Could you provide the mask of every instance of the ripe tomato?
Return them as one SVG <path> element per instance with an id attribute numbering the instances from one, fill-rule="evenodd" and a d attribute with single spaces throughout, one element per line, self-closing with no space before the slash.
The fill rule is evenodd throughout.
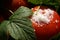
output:
<path id="1" fill-rule="evenodd" d="M 60 18 L 59 18 L 59 15 L 57 14 L 58 13 L 53 10 L 54 11 L 53 13 L 52 16 L 50 15 L 51 17 L 53 17 L 53 18 L 51 18 L 51 20 L 49 19 L 50 20 L 48 24 L 47 23 L 44 23 L 45 21 L 44 21 L 45 19 L 43 19 L 43 22 L 41 22 L 42 20 L 41 21 L 38 21 L 38 22 L 40 22 L 40 23 L 37 23 L 37 21 L 36 21 L 38 17 L 38 16 L 36 16 L 36 15 L 39 15 L 39 14 L 37 14 L 38 12 L 37 13 L 35 11 L 37 11 L 37 10 L 42 9 L 42 11 L 44 12 L 43 10 L 45 9 L 46 11 L 48 8 L 40 8 L 39 6 L 32 8 L 33 13 L 36 13 L 36 15 L 35 16 L 36 16 L 36 19 L 34 19 L 35 17 L 34 17 L 34 14 L 33 14 L 33 16 L 31 17 L 32 25 L 33 25 L 33 27 L 35 30 L 34 30 L 37 37 L 37 40 L 49 40 L 49 38 L 50 38 L 58 33 L 59 33 L 60 30 Z M 43 16 L 40 15 L 40 18 L 43 18 Z M 44 13 L 42 15 L 44 15 Z M 47 16 L 47 15 L 46 15 Z M 34 17 L 34 18 L 33 17 Z M 48 21 L 48 20 L 47 20 Z"/>
<path id="2" fill-rule="evenodd" d="M 25 0 L 12 0 L 11 7 L 12 10 L 14 10 L 18 8 L 20 6 L 27 6 L 27 1 Z"/>

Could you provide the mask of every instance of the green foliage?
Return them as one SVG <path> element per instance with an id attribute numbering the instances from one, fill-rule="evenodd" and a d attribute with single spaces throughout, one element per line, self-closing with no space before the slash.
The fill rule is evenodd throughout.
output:
<path id="1" fill-rule="evenodd" d="M 60 6 L 60 0 L 29 0 L 27 1 L 35 5 L 47 5 L 52 6 L 56 8 L 56 10 L 57 12 Z"/>
<path id="2" fill-rule="evenodd" d="M 29 0 L 27 1 L 32 3 L 33 4 L 37 4 L 35 5 L 42 4 L 46 4 L 49 5 L 47 4 L 52 5 L 56 5 L 57 4 L 60 5 L 59 2 L 60 4 L 60 1 L 58 0 Z"/>
<path id="3" fill-rule="evenodd" d="M 8 35 L 9 37 L 9 35 L 16 40 L 35 40 L 35 35 L 33 27 L 32 29 L 32 24 L 29 18 L 27 17 L 30 16 L 32 12 L 29 8 L 21 6 L 18 10 L 17 8 L 17 12 L 16 10 L 13 15 L 8 19 L 10 20 L 6 20 L 0 24 L 0 35 L 2 35 L 4 33 Z M 8 40 L 8 37 L 7 38 Z"/>
<path id="4" fill-rule="evenodd" d="M 7 34 L 8 30 L 7 32 L 7 27 L 6 27 L 8 23 L 8 22 L 5 21 L 1 23 L 0 26 L 0 40 L 7 40 L 7 36 L 9 36 Z M 3 23 L 3 24 L 2 25 L 2 23 Z"/>
<path id="5" fill-rule="evenodd" d="M 26 7 L 22 6 L 18 8 L 10 18 L 10 19 L 14 18 L 18 18 L 27 17 L 31 15 L 32 15 L 32 10 Z"/>

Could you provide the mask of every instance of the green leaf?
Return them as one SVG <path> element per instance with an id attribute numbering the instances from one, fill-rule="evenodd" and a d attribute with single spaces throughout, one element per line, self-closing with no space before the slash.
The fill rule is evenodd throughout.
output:
<path id="1" fill-rule="evenodd" d="M 8 31 L 6 26 L 7 26 L 9 22 L 7 21 L 5 21 L 1 23 L 0 26 L 0 40 L 7 40 L 8 36 Z"/>
<path id="2" fill-rule="evenodd" d="M 43 3 L 42 0 L 28 0 L 28 2 L 35 4 L 42 4 Z"/>
<path id="3" fill-rule="evenodd" d="M 13 38 L 17 40 L 35 40 L 35 33 L 33 28 L 32 25 L 31 20 L 27 17 L 33 14 L 32 13 L 31 9 L 30 9 L 26 7 L 20 6 L 22 7 L 19 7 L 9 19 L 10 20 L 7 20 L 1 23 L 1 34 L 3 32 L 7 32 L 6 33 L 8 32 L 8 35 L 9 35 Z M 3 30 L 4 31 L 2 31 L 2 30 Z M 6 31 L 6 30 L 7 30 L 7 31 Z"/>
<path id="4" fill-rule="evenodd" d="M 10 18 L 10 19 L 14 18 L 18 18 L 27 17 L 31 15 L 32 15 L 32 10 L 26 7 L 22 6 L 18 8 Z"/>
<path id="5" fill-rule="evenodd" d="M 29 2 L 36 5 L 39 4 L 51 4 L 51 5 L 55 3 L 55 4 L 58 3 L 60 3 L 60 1 L 58 0 L 44 0 L 46 1 L 42 0 L 28 0 L 28 2 Z M 59 5 L 60 5 L 60 4 L 57 4 Z"/>
<path id="6" fill-rule="evenodd" d="M 29 18 L 24 18 L 18 19 L 20 18 L 17 19 L 16 18 L 6 21 L 4 21 L 1 25 L 1 27 L 7 28 L 6 31 L 7 29 L 6 33 L 8 31 L 11 36 L 12 37 L 17 40 L 35 40 L 35 36 L 34 29 L 33 29 L 31 21 L 30 22 Z M 3 28 L 3 30 L 4 30 L 4 29 Z"/>
<path id="7" fill-rule="evenodd" d="M 41 5 L 50 1 L 51 0 L 44 0 L 46 1 L 42 0 L 28 0 L 28 2 L 29 2 L 36 5 L 40 4 Z"/>
<path id="8" fill-rule="evenodd" d="M 32 6 L 33 5 L 45 6 L 52 8 L 55 10 L 56 10 L 56 13 L 57 11 L 60 16 L 59 12 L 60 13 L 59 9 L 60 11 L 60 0 L 28 0 L 29 4 L 30 2 Z"/>

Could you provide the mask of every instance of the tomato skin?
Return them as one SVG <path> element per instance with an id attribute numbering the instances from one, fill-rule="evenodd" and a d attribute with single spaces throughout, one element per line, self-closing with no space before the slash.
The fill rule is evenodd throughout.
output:
<path id="1" fill-rule="evenodd" d="M 18 7 L 23 6 L 27 6 L 27 1 L 25 0 L 12 0 L 11 7 L 12 10 L 16 10 Z"/>
<path id="2" fill-rule="evenodd" d="M 59 16 L 55 11 L 53 17 L 52 22 L 51 20 L 49 24 L 44 24 L 41 28 L 41 26 L 38 27 L 39 24 L 36 23 L 32 21 L 33 28 L 35 29 L 35 33 L 37 37 L 37 40 L 48 40 L 53 36 L 59 33 L 60 31 L 60 20 Z M 58 20 L 58 22 L 57 23 L 54 21 Z M 37 7 L 33 8 L 34 10 L 32 11 L 35 11 L 35 8 Z"/>
<path id="3" fill-rule="evenodd" d="M 1 3 L 1 7 L 7 8 L 9 10 L 16 11 L 18 7 L 23 6 L 28 6 L 28 4 L 27 0 L 2 0 Z"/>

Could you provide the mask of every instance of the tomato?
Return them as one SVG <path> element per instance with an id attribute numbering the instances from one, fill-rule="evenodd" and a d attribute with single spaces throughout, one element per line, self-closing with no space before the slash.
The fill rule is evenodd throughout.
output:
<path id="1" fill-rule="evenodd" d="M 20 6 L 27 6 L 27 1 L 25 0 L 12 0 L 11 5 L 11 9 L 14 10 L 18 8 Z"/>
<path id="2" fill-rule="evenodd" d="M 58 13 L 54 11 L 53 14 L 54 12 L 52 20 L 47 24 L 47 23 L 42 23 L 40 26 L 40 24 L 36 23 L 38 22 L 32 21 L 33 28 L 36 30 L 34 30 L 37 38 L 37 40 L 48 40 L 55 35 L 59 33 L 60 29 L 60 19 L 58 14 L 56 14 Z M 39 6 L 32 8 L 33 13 L 34 12 L 38 10 L 36 9 L 40 9 L 39 8 Z M 41 9 L 46 9 L 46 7 L 44 8 L 40 8 Z M 45 25 L 41 26 L 43 24 Z M 31 17 L 31 19 L 32 19 L 32 18 Z M 37 18 L 36 17 L 36 19 L 37 19 Z M 44 18 L 44 20 L 45 20 L 45 19 Z"/>

